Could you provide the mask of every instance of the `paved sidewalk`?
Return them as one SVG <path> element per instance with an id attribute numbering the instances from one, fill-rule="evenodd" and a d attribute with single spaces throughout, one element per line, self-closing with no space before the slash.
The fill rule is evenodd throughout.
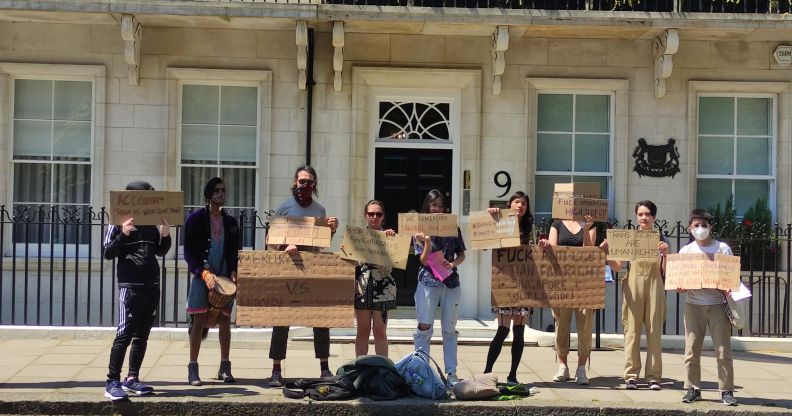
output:
<path id="1" fill-rule="evenodd" d="M 204 387 L 193 387 L 186 385 L 188 349 L 185 332 L 184 339 L 150 341 L 140 378 L 155 387 L 156 395 L 149 397 L 133 397 L 129 403 L 114 407 L 103 396 L 111 339 L 3 339 L 0 344 L 0 413 L 144 414 L 152 412 L 163 413 L 219 414 L 211 406 L 235 406 L 246 403 L 269 404 L 273 406 L 259 415 L 308 403 L 283 398 L 280 390 L 264 388 L 264 380 L 271 372 L 271 361 L 267 359 L 268 341 L 237 341 L 232 344 L 231 359 L 237 384 L 226 384 L 212 380 L 219 363 L 218 343 L 212 339 L 205 341 L 199 360 Z M 622 385 L 623 351 L 593 351 L 589 373 L 591 386 L 578 386 L 574 382 L 556 383 L 550 381 L 557 368 L 552 349 L 545 347 L 526 347 L 518 374 L 519 380 L 540 388 L 536 396 L 513 402 L 478 402 L 470 404 L 452 401 L 440 404 L 422 400 L 408 400 L 376 405 L 396 410 L 399 405 L 428 406 L 432 413 L 445 414 L 442 406 L 485 406 L 489 410 L 483 414 L 515 414 L 515 409 L 556 408 L 597 410 L 598 414 L 616 414 L 612 409 L 638 409 L 659 411 L 663 415 L 691 410 L 710 412 L 717 410 L 756 413 L 792 413 L 792 353 L 735 352 L 736 394 L 741 406 L 731 409 L 719 404 L 716 379 L 716 364 L 711 352 L 705 352 L 702 368 L 704 382 L 703 401 L 690 405 L 682 404 L 683 356 L 678 350 L 663 354 L 665 377 L 662 391 L 650 391 L 645 388 L 626 392 Z M 284 363 L 285 377 L 319 377 L 319 367 L 310 342 L 290 341 L 288 358 Z M 483 371 L 488 347 L 480 345 L 466 345 L 459 348 L 459 377 L 464 378 Z M 335 368 L 354 357 L 354 346 L 350 344 L 331 344 L 331 368 Z M 505 379 L 510 360 L 510 347 L 506 345 L 495 368 L 498 377 Z M 390 346 L 390 357 L 396 359 L 411 351 L 411 345 L 399 344 Z M 433 344 L 432 353 L 442 366 L 442 347 Z M 236 413 L 247 413 L 250 409 L 237 408 Z M 290 416 L 302 412 L 289 409 Z M 576 359 L 574 351 L 570 356 L 570 363 Z M 343 414 L 337 409 L 327 414 Z M 312 406 L 323 406 L 327 403 L 313 403 Z"/>

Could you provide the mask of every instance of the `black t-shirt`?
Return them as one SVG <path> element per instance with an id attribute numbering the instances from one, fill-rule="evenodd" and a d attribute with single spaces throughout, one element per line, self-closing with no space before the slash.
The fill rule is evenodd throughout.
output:
<path id="1" fill-rule="evenodd" d="M 551 227 L 556 228 L 558 235 L 557 246 L 575 246 L 582 247 L 584 239 L 584 228 L 582 227 L 578 232 L 574 234 L 564 225 L 563 221 L 559 220 L 555 220 L 551 225 Z"/>

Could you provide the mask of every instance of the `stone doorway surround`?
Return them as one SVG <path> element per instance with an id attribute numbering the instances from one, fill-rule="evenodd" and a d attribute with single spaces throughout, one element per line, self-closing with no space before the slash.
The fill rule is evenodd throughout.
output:
<path id="1" fill-rule="evenodd" d="M 459 142 L 455 145 L 452 211 L 461 215 L 462 182 L 462 171 L 470 170 L 474 178 L 480 178 L 481 116 L 482 70 L 476 69 L 367 67 L 354 67 L 352 91 L 352 131 L 349 170 L 350 185 L 349 202 L 350 223 L 364 223 L 362 213 L 358 208 L 371 198 L 373 190 L 373 165 L 369 160 L 374 145 L 372 116 L 373 102 L 376 90 L 387 89 L 391 91 L 402 88 L 404 92 L 420 90 L 446 91 L 459 97 L 459 133 L 453 138 Z M 485 299 L 479 299 L 478 271 L 478 256 L 470 252 L 460 268 L 460 275 L 469 277 L 462 286 L 462 301 L 460 307 L 460 317 L 476 317 L 484 302 L 489 309 L 490 298 L 487 290 Z M 474 181 L 470 195 L 473 210 L 479 209 L 480 182 Z M 460 226 L 466 222 L 466 217 L 460 216 Z"/>

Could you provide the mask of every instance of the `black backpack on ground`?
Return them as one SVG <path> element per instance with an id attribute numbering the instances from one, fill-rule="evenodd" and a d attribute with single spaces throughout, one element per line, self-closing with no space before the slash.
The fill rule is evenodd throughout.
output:
<path id="1" fill-rule="evenodd" d="M 396 369 L 393 362 L 389 358 L 376 355 L 367 355 L 358 357 L 358 358 L 344 365 L 337 370 L 337 374 L 340 376 L 351 374 L 356 374 L 354 382 L 357 392 L 360 396 L 367 397 L 373 400 L 392 400 L 403 397 L 409 396 L 409 387 L 403 377 Z"/>
<path id="2" fill-rule="evenodd" d="M 357 373 L 349 373 L 344 375 L 338 375 L 328 378 L 318 378 L 298 379 L 293 382 L 287 382 L 283 388 L 283 395 L 288 398 L 295 399 L 300 399 L 307 397 L 317 401 L 334 400 L 350 400 L 359 397 L 354 383 Z"/>

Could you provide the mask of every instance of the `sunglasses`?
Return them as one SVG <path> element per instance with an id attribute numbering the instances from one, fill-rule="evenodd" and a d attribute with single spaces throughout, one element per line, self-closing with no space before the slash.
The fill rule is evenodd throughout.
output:
<path id="1" fill-rule="evenodd" d="M 299 179 L 297 182 L 301 185 L 312 185 L 316 182 L 314 180 L 308 179 Z"/>
<path id="2" fill-rule="evenodd" d="M 222 192 L 224 193 L 226 192 L 226 188 L 222 187 L 223 188 L 214 188 L 213 192 L 216 193 Z"/>
<path id="3" fill-rule="evenodd" d="M 374 218 L 378 218 L 383 217 L 384 213 L 382 212 L 366 212 L 366 215 L 369 217 Z"/>

